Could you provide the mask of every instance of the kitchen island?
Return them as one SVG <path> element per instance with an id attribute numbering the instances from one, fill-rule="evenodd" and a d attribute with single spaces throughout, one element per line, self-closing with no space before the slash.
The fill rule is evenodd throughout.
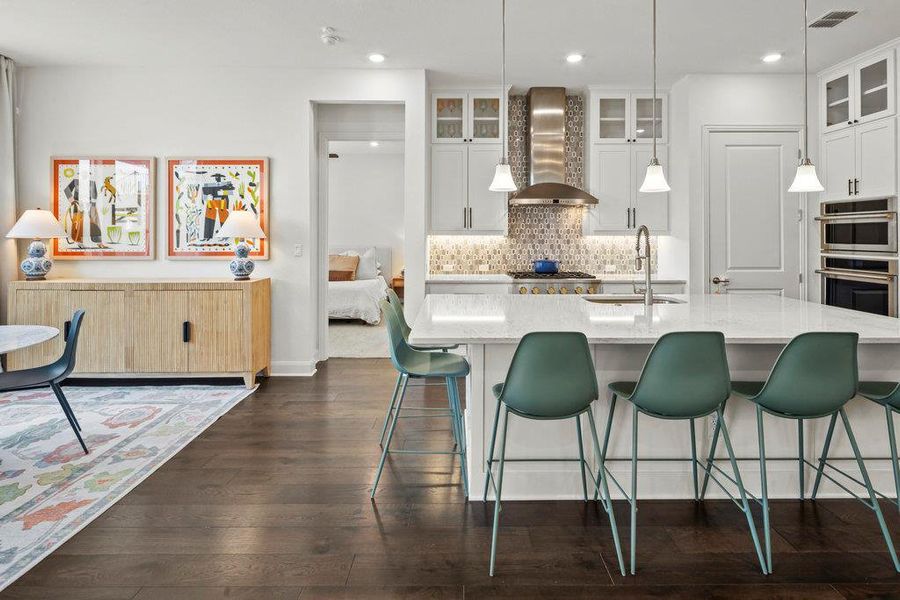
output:
<path id="1" fill-rule="evenodd" d="M 854 331 L 860 334 L 859 359 L 861 379 L 900 380 L 900 320 L 769 295 L 709 295 L 657 297 L 668 302 L 647 308 L 642 304 L 613 303 L 610 296 L 539 295 L 492 294 L 488 295 L 428 295 L 410 333 L 410 343 L 421 345 L 464 344 L 472 369 L 466 383 L 466 426 L 468 434 L 471 500 L 482 499 L 486 452 L 496 405 L 490 386 L 503 381 L 519 339 L 530 331 L 580 331 L 586 335 L 593 351 L 601 397 L 594 410 L 601 437 L 608 416 L 609 396 L 605 386 L 611 381 L 636 379 L 653 343 L 667 331 L 723 331 L 733 380 L 765 379 L 783 346 L 798 334 L 810 331 Z M 638 498 L 693 498 L 690 462 L 691 455 L 688 423 L 641 419 L 640 454 Z M 504 499 L 581 499 L 581 480 L 576 462 L 508 462 L 504 475 Z M 510 417 L 507 458 L 577 458 L 577 443 L 571 420 L 557 422 L 531 421 Z M 884 411 L 878 405 L 857 397 L 846 407 L 876 489 L 886 492 L 893 489 Z M 769 497 L 798 498 L 797 431 L 794 421 L 766 418 Z M 751 492 L 760 490 L 755 408 L 746 401 L 736 398 L 729 401 L 725 412 L 744 480 Z M 631 414 L 622 406 L 616 412 L 609 452 L 609 469 L 624 483 L 630 478 Z M 844 430 L 837 427 L 829 456 L 834 465 L 858 475 Z M 807 460 L 818 460 L 828 419 L 807 421 L 804 451 Z M 697 422 L 698 456 L 706 456 L 711 439 L 713 416 Z M 833 484 L 824 480 L 820 493 L 822 497 L 847 495 Z M 806 490 L 810 489 L 815 474 L 805 470 Z M 725 497 L 711 485 L 709 497 Z M 585 422 L 585 444 L 591 439 Z"/>

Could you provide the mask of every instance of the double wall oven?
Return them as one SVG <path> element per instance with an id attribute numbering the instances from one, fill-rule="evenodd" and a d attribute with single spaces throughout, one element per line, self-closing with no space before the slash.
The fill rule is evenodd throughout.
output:
<path id="1" fill-rule="evenodd" d="M 817 270 L 821 277 L 821 299 L 824 304 L 894 317 L 898 317 L 897 262 L 897 222 L 896 197 L 879 199 L 849 200 L 822 203 L 820 216 L 816 217 L 820 225 L 821 253 L 821 268 Z"/>

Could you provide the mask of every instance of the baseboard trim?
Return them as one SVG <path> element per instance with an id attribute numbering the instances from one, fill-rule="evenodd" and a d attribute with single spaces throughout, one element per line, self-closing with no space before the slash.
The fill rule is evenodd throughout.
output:
<path id="1" fill-rule="evenodd" d="M 270 376 L 279 377 L 297 376 L 308 377 L 313 376 L 316 372 L 316 361 L 272 361 Z"/>

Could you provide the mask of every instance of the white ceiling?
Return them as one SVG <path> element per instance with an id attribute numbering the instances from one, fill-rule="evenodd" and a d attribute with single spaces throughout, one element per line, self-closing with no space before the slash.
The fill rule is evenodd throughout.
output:
<path id="1" fill-rule="evenodd" d="M 499 0 L 138 0 L 0 0 L 0 51 L 24 65 L 211 66 L 346 68 L 427 68 L 432 85 L 495 83 L 498 77 L 499 45 Z M 649 32 L 650 0 L 508 0 L 508 70 L 510 83 L 522 87 L 535 84 L 579 87 L 589 83 L 645 86 L 649 75 Z M 801 0 L 659 0 L 660 81 L 665 85 L 688 73 L 746 72 L 797 72 L 801 69 Z M 810 31 L 810 61 L 813 72 L 900 35 L 900 0 L 810 0 L 811 19 L 831 9 L 860 9 L 860 14 L 834 29 Z M 344 42 L 330 48 L 319 41 L 320 27 L 333 26 Z M 783 62 L 764 66 L 758 58 L 770 51 L 784 52 Z M 572 51 L 585 52 L 586 60 L 577 66 L 565 64 L 564 55 Z M 365 55 L 377 51 L 389 57 L 382 66 L 370 65 Z"/>

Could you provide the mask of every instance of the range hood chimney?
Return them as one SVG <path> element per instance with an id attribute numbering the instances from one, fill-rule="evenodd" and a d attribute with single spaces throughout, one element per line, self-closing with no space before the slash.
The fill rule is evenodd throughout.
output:
<path id="1" fill-rule="evenodd" d="M 528 153 L 530 166 L 529 175 L 529 185 L 509 198 L 509 206 L 536 205 L 579 206 L 592 206 L 597 204 L 598 200 L 590 194 L 565 183 L 565 110 L 566 102 L 565 87 L 534 87 L 528 91 L 529 117 Z"/>

